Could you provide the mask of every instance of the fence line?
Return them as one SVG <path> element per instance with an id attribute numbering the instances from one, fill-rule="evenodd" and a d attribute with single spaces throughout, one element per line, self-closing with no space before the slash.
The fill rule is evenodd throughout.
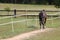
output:
<path id="1" fill-rule="evenodd" d="M 33 19 L 27 19 L 25 20 L 13 21 L 13 24 L 14 23 L 21 22 L 33 20 Z M 0 24 L 0 26 L 11 24 L 12 22 L 11 22 L 6 23 Z M 60 18 L 60 17 L 56 17 L 56 18 L 49 19 L 47 20 L 51 20 L 55 19 Z M 34 19 L 35 20 L 40 20 L 38 19 Z"/>
<path id="2" fill-rule="evenodd" d="M 40 12 L 42 10 L 16 10 L 18 12 Z M 60 10 L 46 10 L 46 12 L 60 12 Z M 8 11 L 13 12 L 14 10 L 0 10 L 1 11 Z"/>
<path id="3" fill-rule="evenodd" d="M 0 19 L 4 19 L 14 17 L 14 15 L 12 16 L 4 17 L 0 18 Z M 16 17 L 21 16 L 23 15 L 16 15 Z"/>
<path id="4" fill-rule="evenodd" d="M 26 16 L 29 15 L 27 16 L 32 15 L 39 15 L 37 14 L 23 14 L 19 15 L 15 15 L 16 17 L 21 16 Z M 0 18 L 0 19 L 4 19 L 14 17 L 14 15 L 12 16 L 4 17 Z M 54 16 L 52 15 L 56 16 L 59 16 L 57 13 L 55 14 L 46 14 L 49 16 Z"/>

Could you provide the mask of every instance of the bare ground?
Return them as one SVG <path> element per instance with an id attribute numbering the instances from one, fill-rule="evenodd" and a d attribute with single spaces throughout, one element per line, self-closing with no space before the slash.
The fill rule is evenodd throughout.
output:
<path id="1" fill-rule="evenodd" d="M 29 37 L 37 35 L 39 33 L 51 31 L 54 29 L 52 28 L 45 28 L 47 29 L 42 29 L 33 31 L 31 32 L 25 33 L 12 37 L 13 38 L 1 39 L 2 40 L 23 40 L 29 38 Z"/>

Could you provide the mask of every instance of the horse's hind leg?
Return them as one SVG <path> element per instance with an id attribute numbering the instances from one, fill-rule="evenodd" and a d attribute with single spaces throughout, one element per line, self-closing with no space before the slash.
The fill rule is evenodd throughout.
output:
<path id="1" fill-rule="evenodd" d="M 45 23 L 43 21 L 42 26 L 43 24 L 43 29 L 45 29 Z"/>
<path id="2" fill-rule="evenodd" d="M 41 28 L 41 22 L 39 23 L 40 25 L 40 30 Z"/>
<path id="3" fill-rule="evenodd" d="M 46 27 L 46 17 L 44 23 L 45 29 Z"/>
<path id="4" fill-rule="evenodd" d="M 43 29 L 45 29 L 44 23 L 42 26 Z"/>

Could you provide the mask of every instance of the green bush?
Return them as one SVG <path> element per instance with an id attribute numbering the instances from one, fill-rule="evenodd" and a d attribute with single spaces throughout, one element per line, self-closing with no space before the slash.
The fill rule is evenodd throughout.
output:
<path id="1" fill-rule="evenodd" d="M 8 7 L 4 8 L 6 11 L 10 11 L 10 9 L 11 8 Z"/>
<path id="2" fill-rule="evenodd" d="M 5 10 L 9 13 L 6 15 L 9 15 L 10 9 L 11 8 L 7 7 L 3 9 Z"/>

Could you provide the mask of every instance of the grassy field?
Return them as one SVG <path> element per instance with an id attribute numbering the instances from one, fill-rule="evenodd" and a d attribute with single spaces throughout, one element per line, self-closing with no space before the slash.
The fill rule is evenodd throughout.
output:
<path id="1" fill-rule="evenodd" d="M 31 37 L 28 39 L 25 40 L 60 40 L 60 28 L 56 28 L 56 30 L 47 32 L 43 32 L 39 34 L 38 34 L 35 36 Z"/>
<path id="2" fill-rule="evenodd" d="M 40 27 L 39 27 L 39 21 L 34 19 L 38 19 L 38 17 L 37 16 L 34 16 L 32 17 L 30 16 L 30 17 L 27 17 L 27 16 L 21 16 L 16 18 L 6 18 L 4 19 L 3 17 L 5 17 L 5 16 L 2 17 L 2 16 L 0 16 L 0 40 L 1 38 L 9 38 L 9 37 L 12 37 L 22 33 L 29 32 L 34 30 L 40 29 Z M 0 3 L 0 10 L 4 10 L 6 7 L 9 7 L 12 10 L 12 9 L 18 9 L 18 10 L 42 10 L 42 9 L 46 9 L 46 10 L 59 10 L 55 8 L 54 5 L 29 5 L 29 4 L 2 4 L 2 3 Z M 59 28 L 60 25 L 60 22 L 59 22 L 60 20 L 58 17 L 57 19 L 53 19 L 53 24 L 52 24 L 52 20 L 47 20 L 47 24 L 46 24 L 47 28 Z M 28 14 L 28 13 L 30 14 L 31 13 L 31 14 L 35 14 L 40 12 L 17 12 L 17 15 L 26 14 L 26 13 Z M 0 15 L 7 15 L 8 14 L 8 12 L 5 11 L 5 12 L 0 11 Z M 13 22 L 16 22 L 16 23 L 13 23 L 13 27 L 14 27 L 14 32 L 12 32 L 12 23 L 11 23 L 12 21 L 11 20 L 13 20 Z M 9 13 L 10 15 L 13 15 L 13 12 L 11 12 Z M 49 12 L 51 15 L 52 13 L 57 13 L 57 12 Z M 1 25 L 5 23 L 10 23 L 5 25 Z M 48 19 L 51 19 L 51 18 L 48 18 Z M 29 20 L 29 19 L 32 19 L 32 20 Z M 8 17 L 8 16 L 6 16 L 6 17 Z M 17 23 L 16 21 L 18 21 Z M 34 40 L 34 38 L 33 39 Z M 48 12 L 47 13 L 48 13 Z M 59 13 L 59 12 L 58 13 Z M 26 18 L 27 17 L 27 18 Z M 30 40 L 30 39 L 29 40 Z M 32 39 L 31 40 L 32 40 Z"/>
<path id="3" fill-rule="evenodd" d="M 28 17 L 26 20 L 26 17 L 16 17 L 18 18 L 13 18 L 13 21 L 16 22 L 16 23 L 13 23 L 14 31 L 13 33 L 12 30 L 12 23 L 5 25 L 0 25 L 0 38 L 6 38 L 10 37 L 23 33 L 35 30 L 40 29 L 39 25 L 39 21 L 34 19 L 38 19 L 38 17 Z M 60 19 L 58 17 L 56 20 L 55 18 L 52 25 L 52 20 L 47 20 L 47 25 L 46 23 L 47 28 L 58 28 L 60 25 L 60 21 L 59 23 Z M 11 18 L 7 18 L 5 19 L 0 19 L 0 24 L 11 22 Z M 52 18 L 47 18 L 50 19 Z M 20 21 L 18 22 L 15 21 Z M 29 20 L 30 19 L 32 20 Z M 24 22 L 24 20 L 25 20 L 25 21 Z"/>
<path id="4" fill-rule="evenodd" d="M 43 10 L 41 9 L 50 10 L 60 10 L 60 9 L 55 8 L 55 6 L 53 5 L 37 5 L 25 4 L 12 4 L 0 3 L 0 10 L 5 10 L 5 8 L 9 7 L 11 11 L 12 10 L 16 9 L 19 10 Z M 38 14 L 40 12 L 17 12 L 17 15 L 24 14 Z M 0 15 L 8 15 L 8 12 L 6 11 L 2 11 L 4 12 L 0 11 Z M 47 14 L 60 13 L 58 12 L 47 12 Z M 13 12 L 9 12 L 9 15 L 13 15 L 15 13 Z"/>
<path id="5" fill-rule="evenodd" d="M 50 10 L 57 10 L 57 7 L 56 9 L 54 5 L 37 5 L 25 4 L 10 4 L 0 3 L 0 9 L 2 9 L 3 11 L 4 8 L 9 7 L 10 9 L 14 9 L 25 10 L 23 9 L 28 10 L 39 10 L 43 9 Z"/>

